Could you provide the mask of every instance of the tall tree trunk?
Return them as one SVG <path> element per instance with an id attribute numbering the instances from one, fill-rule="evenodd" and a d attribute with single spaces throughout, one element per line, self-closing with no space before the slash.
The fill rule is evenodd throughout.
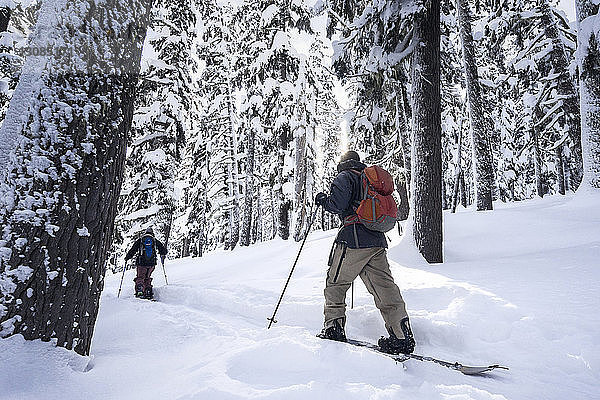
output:
<path id="1" fill-rule="evenodd" d="M 202 197 L 201 210 L 201 214 L 199 220 L 199 228 L 197 242 L 197 256 L 202 258 L 204 251 L 204 247 L 206 242 L 207 228 L 207 218 L 208 196 L 208 191 L 207 189 L 203 191 Z M 208 187 L 208 183 L 205 181 L 204 187 L 206 188 Z"/>
<path id="2" fill-rule="evenodd" d="M 542 160 L 537 131 L 534 124 L 531 131 L 531 138 L 532 142 L 531 146 L 533 151 L 534 166 L 534 170 L 536 182 L 536 192 L 538 196 L 542 198 L 544 195 L 544 184 L 542 174 L 542 166 L 543 162 Z"/>
<path id="3" fill-rule="evenodd" d="M 229 241 L 228 249 L 233 250 L 238 244 L 240 231 L 239 224 L 239 191 L 238 168 L 238 162 L 237 158 L 238 150 L 238 146 L 237 133 L 234 126 L 234 114 L 233 95 L 231 85 L 233 84 L 228 79 L 226 88 L 227 92 L 227 102 L 228 124 L 230 138 L 230 158 L 228 168 L 229 195 L 232 200 L 230 212 Z"/>
<path id="4" fill-rule="evenodd" d="M 278 217 L 277 198 L 276 200 L 277 193 L 272 184 L 268 188 L 269 199 L 270 197 L 271 221 L 271 234 L 269 239 L 273 239 L 277 236 L 278 224 Z"/>
<path id="5" fill-rule="evenodd" d="M 0 252 L 0 336 L 21 334 L 27 339 L 56 340 L 57 345 L 84 354 L 89 353 L 103 282 L 122 177 L 128 132 L 131 126 L 136 85 L 140 68 L 141 51 L 149 20 L 150 2 L 138 0 L 108 0 L 101 2 L 91 0 L 47 1 L 43 3 L 29 47 L 46 49 L 59 44 L 65 51 L 27 59 L 0 134 L 4 143 L 20 143 L 2 160 L 1 203 L 0 215 L 3 229 Z"/>
<path id="6" fill-rule="evenodd" d="M 398 98 L 400 96 L 397 92 L 395 102 L 395 108 L 396 118 L 395 122 L 396 128 L 396 145 L 394 151 L 401 153 L 395 153 L 392 160 L 397 166 L 400 172 L 396 179 L 396 189 L 398 192 L 400 199 L 400 203 L 398 207 L 398 219 L 402 221 L 406 220 L 408 217 L 410 209 L 409 202 L 409 193 L 408 193 L 410 185 L 408 180 L 409 174 L 407 170 L 403 135 L 405 136 L 408 129 L 408 126 L 404 109 Z"/>
<path id="7" fill-rule="evenodd" d="M 278 222 L 277 230 L 279 235 L 283 240 L 287 240 L 289 238 L 290 230 L 290 220 L 289 215 L 291 208 L 291 202 L 287 197 L 283 189 L 285 183 L 287 183 L 287 178 L 284 174 L 285 157 L 289 144 L 289 125 L 283 125 L 277 133 L 278 157 L 278 169 L 277 173 L 278 177 L 278 183 L 276 192 L 278 201 Z"/>
<path id="8" fill-rule="evenodd" d="M 448 209 L 447 195 L 446 184 L 444 181 L 443 177 L 442 179 L 441 195 L 442 197 L 442 210 L 444 210 Z"/>
<path id="9" fill-rule="evenodd" d="M 254 126 L 249 128 L 247 134 L 246 168 L 244 202 L 243 217 L 241 231 L 241 238 L 240 242 L 241 246 L 249 246 L 251 239 L 251 233 L 253 209 L 254 184 L 255 138 L 256 134 Z"/>
<path id="10" fill-rule="evenodd" d="M 565 168 L 570 164 L 569 161 L 569 157 L 565 156 L 564 151 L 562 154 L 564 160 L 565 160 L 563 165 L 564 165 L 563 169 L 564 173 L 564 177 L 565 193 L 571 190 L 570 183 L 571 180 L 569 168 Z"/>
<path id="11" fill-rule="evenodd" d="M 576 5 L 578 25 L 578 46 L 581 93 L 581 111 L 582 127 L 581 132 L 583 155 L 584 179 L 589 186 L 600 190 L 600 45 L 599 41 L 600 29 L 597 24 L 600 12 L 600 4 L 594 0 L 576 0 Z"/>
<path id="12" fill-rule="evenodd" d="M 235 163 L 235 154 L 231 154 L 231 159 L 228 164 L 228 178 L 229 196 L 231 200 L 231 204 L 229 207 L 229 235 L 227 247 L 228 250 L 233 250 L 239 242 L 239 210 L 235 186 L 237 185 L 237 174 L 234 173 Z"/>
<path id="13" fill-rule="evenodd" d="M 411 184 L 412 180 L 411 176 L 412 172 L 411 161 L 411 151 L 412 147 L 411 140 L 411 132 L 410 119 L 408 113 L 410 106 L 409 107 L 408 96 L 404 84 L 400 84 L 400 89 L 401 99 L 400 97 L 401 114 L 404 120 L 405 129 L 400 132 L 400 136 L 403 152 L 404 163 L 406 174 L 407 192 L 409 199 L 411 195 Z"/>
<path id="14" fill-rule="evenodd" d="M 579 106 L 579 98 L 575 84 L 569 72 L 570 61 L 563 42 L 561 39 L 556 19 L 549 4 L 548 0 L 541 0 L 540 7 L 541 12 L 540 17 L 544 31 L 546 37 L 552 40 L 552 50 L 549 60 L 552 66 L 552 70 L 549 74 L 558 74 L 557 80 L 558 95 L 562 100 L 563 104 L 564 114 L 559 121 L 561 126 L 568 129 L 568 133 L 573 145 L 572 151 L 574 163 L 574 172 L 575 186 L 577 187 L 581 181 L 583 168 L 582 161 L 581 132 L 581 118 Z"/>
<path id="15" fill-rule="evenodd" d="M 564 195 L 566 194 L 565 179 L 564 159 L 563 155 L 562 144 L 556 146 L 555 151 L 557 170 L 558 190 L 559 194 Z"/>
<path id="16" fill-rule="evenodd" d="M 452 197 L 451 208 L 451 212 L 455 214 L 460 194 L 464 197 L 464 193 L 461 193 L 460 184 L 463 172 L 461 163 L 462 159 L 462 122 L 458 134 L 459 135 L 458 140 L 457 158 L 456 162 L 455 179 Z"/>
<path id="17" fill-rule="evenodd" d="M 261 242 L 263 241 L 263 220 L 262 201 L 261 197 L 262 189 L 260 186 L 257 188 L 256 199 L 255 216 L 254 220 L 255 228 L 253 236 L 252 243 Z"/>
<path id="18" fill-rule="evenodd" d="M 471 26 L 471 19 L 469 5 L 467 0 L 457 0 L 457 7 L 461 38 L 464 68 L 465 72 L 472 141 L 473 157 L 473 173 L 476 197 L 477 210 L 493 210 L 493 203 L 494 173 L 491 149 L 486 132 L 481 93 Z"/>
<path id="19" fill-rule="evenodd" d="M 182 258 L 188 257 L 190 254 L 190 239 L 189 235 L 185 235 L 183 238 L 183 242 L 181 251 L 180 256 Z"/>
<path id="20" fill-rule="evenodd" d="M 414 39 L 418 43 L 414 50 L 412 64 L 413 106 L 413 151 L 412 156 L 413 218 L 413 233 L 416 244 L 420 252 L 429 263 L 439 263 L 443 261 L 442 238 L 442 208 L 441 189 L 442 181 L 440 79 L 440 0 L 427 1 L 425 9 L 422 13 L 415 15 Z"/>
<path id="21" fill-rule="evenodd" d="M 174 213 L 174 208 L 175 207 L 171 206 L 169 208 L 165 209 L 164 213 L 165 213 L 164 217 L 163 217 L 165 221 L 162 228 L 163 233 L 164 237 L 164 241 L 163 243 L 165 247 L 168 247 L 172 230 L 173 221 Z"/>
<path id="22" fill-rule="evenodd" d="M 306 131 L 305 127 L 298 127 L 295 134 L 295 145 L 296 149 L 295 160 L 295 214 L 294 237 L 296 241 L 302 240 L 303 227 L 304 227 L 307 216 L 306 205 L 306 191 L 307 169 L 306 136 Z"/>
<path id="23" fill-rule="evenodd" d="M 461 203 L 464 208 L 467 208 L 470 204 L 466 187 L 464 176 L 464 171 L 461 171 L 459 179 L 460 183 L 460 193 Z"/>

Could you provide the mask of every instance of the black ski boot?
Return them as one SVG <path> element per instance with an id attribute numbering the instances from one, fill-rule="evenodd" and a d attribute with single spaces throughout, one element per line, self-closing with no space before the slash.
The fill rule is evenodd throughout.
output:
<path id="1" fill-rule="evenodd" d="M 344 329 L 344 325 L 345 319 L 341 317 L 340 319 L 334 320 L 332 325 L 323 329 L 317 336 L 318 337 L 323 339 L 327 339 L 337 341 L 346 342 L 347 340 Z"/>
<path id="2" fill-rule="evenodd" d="M 409 354 L 414 351 L 415 343 L 413 335 L 410 326 L 409 319 L 406 318 L 401 321 L 401 327 L 404 338 L 400 339 L 396 336 L 391 328 L 388 329 L 390 335 L 388 338 L 382 337 L 379 339 L 378 344 L 381 350 L 386 353 L 393 354 Z"/>
<path id="3" fill-rule="evenodd" d="M 154 299 L 153 298 L 153 291 L 152 287 L 147 287 L 145 290 L 144 294 L 144 298 L 150 300 Z"/>
<path id="4" fill-rule="evenodd" d="M 136 285 L 135 292 L 135 297 L 140 298 L 144 298 L 144 289 L 143 285 L 139 284 L 140 285 Z"/>

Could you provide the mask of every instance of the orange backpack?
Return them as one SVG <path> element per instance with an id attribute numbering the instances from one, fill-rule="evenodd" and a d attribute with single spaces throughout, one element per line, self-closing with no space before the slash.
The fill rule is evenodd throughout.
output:
<path id="1" fill-rule="evenodd" d="M 360 223 L 370 230 L 381 232 L 387 232 L 394 228 L 397 221 L 397 216 L 398 210 L 396 202 L 392 195 L 394 188 L 394 182 L 390 173 L 378 166 L 371 166 L 366 168 L 360 173 L 361 187 L 360 205 L 355 209 L 356 214 L 345 218 L 344 225 L 350 225 L 356 223 Z"/>

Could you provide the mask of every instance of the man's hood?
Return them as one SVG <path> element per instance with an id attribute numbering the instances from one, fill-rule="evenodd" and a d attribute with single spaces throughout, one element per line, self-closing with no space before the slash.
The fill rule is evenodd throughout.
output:
<path id="1" fill-rule="evenodd" d="M 346 161 L 345 161 L 338 164 L 337 169 L 338 173 L 342 172 L 343 171 L 352 169 L 360 171 L 364 170 L 367 166 L 363 163 L 362 162 L 351 159 Z"/>

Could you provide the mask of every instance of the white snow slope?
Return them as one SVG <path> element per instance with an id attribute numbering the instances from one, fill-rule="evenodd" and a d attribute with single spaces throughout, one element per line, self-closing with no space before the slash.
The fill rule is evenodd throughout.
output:
<path id="1" fill-rule="evenodd" d="M 389 252 L 393 272 L 409 308 L 418 353 L 473 365 L 500 363 L 510 367 L 509 371 L 498 370 L 483 376 L 467 376 L 434 364 L 411 360 L 399 365 L 388 358 L 354 346 L 321 340 L 314 336 L 321 328 L 325 266 L 335 231 L 311 233 L 277 317 L 279 321 L 271 330 L 265 329 L 299 246 L 296 242 L 274 241 L 229 252 L 216 252 L 199 259 L 185 259 L 166 263 L 169 283 L 166 287 L 160 268 L 154 274 L 157 303 L 132 298 L 132 271 L 127 273 L 121 298 L 116 298 L 120 275 L 108 275 L 90 357 L 83 357 L 40 341 L 26 342 L 19 335 L 0 341 L 0 399 L 177 399 L 181 400 L 222 399 L 470 399 L 600 399 L 600 222 L 599 197 L 582 198 L 570 196 L 531 201 L 478 213 L 469 211 L 445 215 L 445 265 L 426 265 L 409 246 L 395 237 Z M 383 322 L 360 279 L 355 286 L 354 310 L 348 310 L 347 336 L 373 341 L 384 334 Z"/>

